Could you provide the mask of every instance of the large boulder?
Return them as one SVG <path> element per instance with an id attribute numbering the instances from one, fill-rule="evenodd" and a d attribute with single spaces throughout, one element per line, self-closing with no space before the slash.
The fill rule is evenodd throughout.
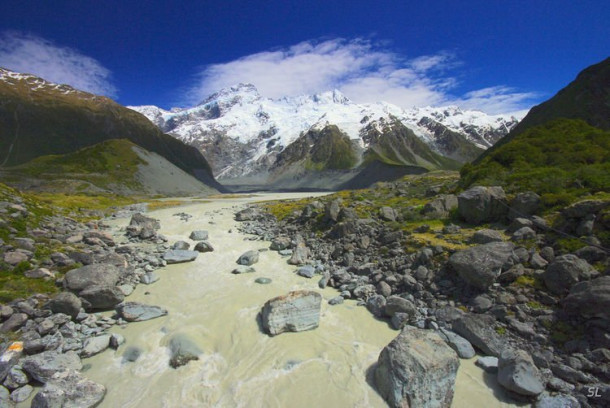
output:
<path id="1" fill-rule="evenodd" d="M 82 364 L 78 355 L 74 351 L 70 351 L 63 353 L 54 350 L 50 350 L 23 358 L 20 363 L 24 371 L 32 378 L 42 383 L 49 381 L 55 373 L 67 370 L 81 370 Z"/>
<path id="2" fill-rule="evenodd" d="M 522 350 L 515 350 L 507 349 L 501 353 L 498 363 L 498 382 L 505 388 L 520 395 L 530 397 L 534 397 L 542 393 L 545 389 L 540 372 L 534 363 L 530 355 L 526 352 Z"/>
<path id="3" fill-rule="evenodd" d="M 71 292 L 64 291 L 55 296 L 48 304 L 47 307 L 54 313 L 63 313 L 72 317 L 72 319 L 75 319 L 79 312 L 82 305 L 81 301 L 76 295 Z"/>
<path id="4" fill-rule="evenodd" d="M 177 368 L 186 365 L 189 361 L 199 360 L 199 355 L 203 354 L 203 351 L 191 340 L 186 336 L 182 334 L 177 334 L 172 337 L 169 343 L 170 357 L 170 361 L 169 363 L 172 368 Z"/>
<path id="5" fill-rule="evenodd" d="M 519 217 L 527 217 L 536 214 L 540 206 L 541 202 L 541 197 L 534 192 L 529 191 L 517 194 L 510 202 L 510 209 L 508 214 L 508 218 L 512 220 Z"/>
<path id="6" fill-rule="evenodd" d="M 91 337 L 86 339 L 83 344 L 83 348 L 80 354 L 83 358 L 91 357 L 104 351 L 110 346 L 111 334 L 103 334 L 99 336 Z"/>
<path id="7" fill-rule="evenodd" d="M 101 310 L 113 308 L 124 300 L 125 296 L 123 292 L 116 286 L 90 286 L 78 294 L 84 301 L 85 310 Z"/>
<path id="8" fill-rule="evenodd" d="M 552 293 L 559 295 L 563 295 L 569 292 L 570 288 L 581 280 L 587 280 L 594 276 L 597 272 L 593 267 L 584 260 L 579 258 L 575 255 L 571 254 L 567 254 L 555 258 L 548 266 L 543 276 L 544 283 Z"/>
<path id="9" fill-rule="evenodd" d="M 459 362 L 457 355 L 434 331 L 418 329 L 406 326 L 401 332 L 380 354 L 374 376 L 376 388 L 391 407 L 401 408 L 412 407 L 447 408 L 451 406 Z"/>
<path id="10" fill-rule="evenodd" d="M 320 313 L 322 296 L 316 292 L 304 290 L 290 292 L 286 295 L 273 298 L 266 302 L 262 309 L 261 316 L 264 329 L 272 336 L 280 334 L 284 332 L 297 332 L 309 330 L 317 328 L 319 324 Z"/>
<path id="11" fill-rule="evenodd" d="M 470 224 L 479 224 L 489 222 L 503 221 L 506 217 L 508 213 L 508 207 L 504 190 L 500 186 L 489 187 L 477 186 L 469 189 L 458 195 L 458 211 L 461 217 Z"/>
<path id="12" fill-rule="evenodd" d="M 194 230 L 196 231 L 192 231 L 189 237 L 191 240 L 198 241 L 204 241 L 208 239 L 208 231 L 204 230 Z"/>
<path id="13" fill-rule="evenodd" d="M 76 371 L 72 370 L 67 370 L 53 375 L 45 385 L 32 400 L 31 407 L 36 408 L 67 407 L 92 408 L 98 406 L 102 401 L 106 392 L 106 388 L 102 385 L 94 382 L 84 377 Z"/>
<path id="14" fill-rule="evenodd" d="M 581 282 L 573 286 L 570 291 L 568 296 L 563 301 L 563 305 L 566 311 L 571 314 L 575 314 L 583 317 L 587 319 L 599 318 L 610 322 L 610 276 L 604 276 L 590 281 Z"/>
<path id="15" fill-rule="evenodd" d="M 455 209 L 458 205 L 458 198 L 452 194 L 447 195 L 443 195 L 425 204 L 422 212 L 425 216 L 433 218 L 445 218 L 449 216 L 451 211 Z"/>
<path id="16" fill-rule="evenodd" d="M 172 264 L 190 262 L 195 260 L 199 254 L 199 251 L 183 250 L 170 250 L 164 253 L 163 258 L 168 264 Z"/>
<path id="17" fill-rule="evenodd" d="M 490 320 L 485 316 L 476 316 L 468 314 L 460 317 L 452 323 L 452 330 L 464 338 L 477 348 L 487 355 L 498 357 L 506 346 L 505 342 L 498 335 L 493 328 Z"/>
<path id="18" fill-rule="evenodd" d="M 157 306 L 143 304 L 135 302 L 126 302 L 119 305 L 116 309 L 119 316 L 120 317 L 129 322 L 143 321 L 167 315 L 167 310 Z"/>
<path id="19" fill-rule="evenodd" d="M 160 224 L 159 220 L 145 216 L 141 213 L 137 213 L 132 216 L 129 226 L 135 226 L 143 228 L 148 228 L 154 230 L 160 229 Z"/>
<path id="20" fill-rule="evenodd" d="M 518 262 L 518 258 L 514 253 L 514 244 L 507 242 L 491 242 L 454 253 L 449 259 L 449 263 L 457 272 L 461 278 L 471 285 L 482 290 L 486 290 L 494 283 L 496 279 L 503 271 L 507 270 Z"/>
<path id="21" fill-rule="evenodd" d="M 116 286 L 120 277 L 120 270 L 115 266 L 111 264 L 92 264 L 68 271 L 64 277 L 63 284 L 65 289 L 75 292 L 79 292 L 91 286 Z"/>

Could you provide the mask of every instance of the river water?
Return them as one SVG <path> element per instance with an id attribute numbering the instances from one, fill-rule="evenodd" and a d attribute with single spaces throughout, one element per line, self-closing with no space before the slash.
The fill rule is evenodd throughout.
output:
<path id="1" fill-rule="evenodd" d="M 245 236 L 239 233 L 232 214 L 247 202 L 276 198 L 291 198 L 315 195 L 311 193 L 298 193 L 222 199 L 193 203 L 183 207 L 158 210 L 148 214 L 161 220 L 161 232 L 172 242 L 187 239 L 192 230 L 207 229 L 215 252 L 200 254 L 195 262 L 169 266 L 156 272 L 161 279 L 150 286 L 140 285 L 127 300 L 162 306 L 169 311 L 169 316 L 112 329 L 126 337 L 126 344 L 116 351 L 110 350 L 82 362 L 90 366 L 85 373 L 87 377 L 106 386 L 108 391 L 101 407 L 340 407 L 388 407 L 367 381 L 367 374 L 381 351 L 398 333 L 385 322 L 374 319 L 369 312 L 352 301 L 334 307 L 323 301 L 319 329 L 270 337 L 259 330 L 257 315 L 266 300 L 297 289 L 317 290 L 327 300 L 338 294 L 334 289 L 319 290 L 316 279 L 300 278 L 280 255 L 273 251 L 262 252 L 254 274 L 231 275 L 240 254 L 251 249 L 268 248 L 269 242 L 243 240 Z M 496 395 L 503 398 L 495 383 L 474 365 L 474 360 L 461 361 L 453 407 L 498 407 L 511 406 L 498 400 Z M 195 342 L 203 352 L 199 359 L 177 369 L 170 368 L 167 344 L 174 334 L 183 334 Z M 123 362 L 123 354 L 128 346 L 137 346 L 144 351 L 136 362 Z M 173 215 L 180 210 L 194 216 L 187 223 Z M 272 284 L 262 285 L 253 282 L 258 276 L 272 279 Z M 128 219 L 112 221 L 116 227 L 126 226 Z"/>

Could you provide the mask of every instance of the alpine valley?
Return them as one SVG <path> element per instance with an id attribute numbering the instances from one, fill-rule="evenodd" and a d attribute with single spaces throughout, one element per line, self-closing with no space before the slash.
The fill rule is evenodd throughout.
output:
<path id="1" fill-rule="evenodd" d="M 338 90 L 307 96 L 272 99 L 262 97 L 253 84 L 240 84 L 212 94 L 194 108 L 165 110 L 152 106 L 135 106 L 129 107 L 143 114 L 163 131 L 199 149 L 210 162 L 215 176 L 225 185 L 235 188 L 298 189 L 308 188 L 327 189 L 367 187 L 376 181 L 394 179 L 407 174 L 416 174 L 439 169 L 458 169 L 463 163 L 471 161 L 505 135 L 516 125 L 526 112 L 491 116 L 479 111 L 462 110 L 455 106 L 436 108 L 428 107 L 406 110 L 385 102 L 358 104 L 351 101 Z"/>

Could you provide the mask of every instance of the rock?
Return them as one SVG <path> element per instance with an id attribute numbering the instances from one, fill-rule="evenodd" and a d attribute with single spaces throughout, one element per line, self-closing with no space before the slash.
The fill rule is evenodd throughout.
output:
<path id="1" fill-rule="evenodd" d="M 23 342 L 13 342 L 4 351 L 0 357 L 0 383 L 2 382 L 23 355 Z"/>
<path id="2" fill-rule="evenodd" d="M 186 250 L 170 250 L 164 253 L 163 258 L 168 264 L 174 264 L 179 263 L 190 262 L 195 260 L 200 253 L 196 251 Z"/>
<path id="3" fill-rule="evenodd" d="M 540 397 L 535 403 L 534 408 L 581 408 L 581 405 L 578 400 L 570 395 L 561 394 L 553 395 L 545 394 Z"/>
<path id="4" fill-rule="evenodd" d="M 9 407 L 11 406 L 10 397 L 10 393 L 4 386 L 0 385 L 0 406 L 5 407 Z"/>
<path id="5" fill-rule="evenodd" d="M 109 345 L 110 349 L 117 350 L 121 345 L 125 343 L 125 337 L 120 334 L 116 333 L 112 333 L 110 336 Z"/>
<path id="6" fill-rule="evenodd" d="M 142 351 L 139 347 L 129 346 L 131 347 L 127 347 L 127 348 L 123 354 L 122 359 L 122 363 L 129 362 L 135 362 L 139 358 L 142 353 Z"/>
<path id="7" fill-rule="evenodd" d="M 10 252 L 6 252 L 4 255 L 4 262 L 10 265 L 16 265 L 22 262 L 28 261 L 30 258 L 26 252 L 20 251 L 12 251 Z"/>
<path id="8" fill-rule="evenodd" d="M 273 239 L 271 244 L 270 249 L 273 250 L 277 251 L 284 250 L 290 247 L 291 243 L 291 241 L 289 237 L 284 236 L 280 236 Z"/>
<path id="9" fill-rule="evenodd" d="M 208 231 L 202 230 L 195 230 L 197 231 L 192 231 L 189 237 L 191 240 L 198 241 L 204 241 L 208 239 Z"/>
<path id="10" fill-rule="evenodd" d="M 506 346 L 505 342 L 501 340 L 488 320 L 480 316 L 464 315 L 455 320 L 452 325 L 453 331 L 460 335 L 485 354 L 498 357 Z"/>
<path id="11" fill-rule="evenodd" d="M 10 389 L 15 389 L 25 385 L 29 383 L 29 379 L 27 375 L 22 369 L 20 365 L 13 365 L 9 371 L 4 382 L 5 386 Z"/>
<path id="12" fill-rule="evenodd" d="M 522 350 L 516 350 L 506 349 L 501 354 L 498 363 L 498 382 L 505 388 L 520 395 L 530 397 L 534 397 L 542 393 L 545 388 L 541 378 L 541 374 L 528 353 Z"/>
<path id="13" fill-rule="evenodd" d="M 149 228 L 153 230 L 157 230 L 160 229 L 160 222 L 153 218 L 147 217 L 140 213 L 135 213 L 132 217 L 129 225 L 134 226 L 145 228 Z"/>
<path id="14" fill-rule="evenodd" d="M 539 195 L 533 192 L 529 191 L 528 192 L 518 193 L 513 199 L 510 203 L 510 207 L 508 215 L 508 218 L 512 220 L 519 217 L 527 217 L 533 215 L 537 212 L 539 208 L 541 203 L 541 199 Z"/>
<path id="15" fill-rule="evenodd" d="M 25 357 L 21 361 L 21 365 L 24 371 L 32 378 L 42 383 L 47 383 L 55 373 L 67 370 L 80 370 L 82 366 L 79 356 L 73 351 L 69 351 L 63 354 L 54 350 Z"/>
<path id="16" fill-rule="evenodd" d="M 508 207 L 506 203 L 506 198 L 503 188 L 498 186 L 492 187 L 487 187 L 477 186 L 469 189 L 458 195 L 458 211 L 461 217 L 467 222 L 473 224 L 479 224 L 487 222 L 503 221 L 508 213 Z"/>
<path id="17" fill-rule="evenodd" d="M 449 259 L 449 263 L 457 272 L 461 278 L 471 285 L 482 290 L 486 290 L 492 285 L 503 270 L 506 270 L 519 261 L 514 253 L 514 244 L 507 242 L 494 242 L 473 247 L 454 253 Z"/>
<path id="18" fill-rule="evenodd" d="M 379 211 L 379 215 L 382 220 L 389 221 L 396 221 L 397 214 L 395 210 L 393 208 L 386 206 L 382 206 Z"/>
<path id="19" fill-rule="evenodd" d="M 255 250 L 249 250 L 241 255 L 238 259 L 237 262 L 239 265 L 243 265 L 248 266 L 258 262 L 259 258 L 259 252 Z"/>
<path id="20" fill-rule="evenodd" d="M 529 262 L 532 268 L 539 269 L 544 269 L 548 264 L 548 262 L 538 253 L 536 252 L 531 255 Z"/>
<path id="21" fill-rule="evenodd" d="M 440 329 L 440 335 L 452 349 L 456 351 L 458 357 L 465 359 L 469 359 L 475 356 L 476 352 L 470 343 L 465 339 L 457 334 L 445 329 Z"/>
<path id="22" fill-rule="evenodd" d="M 37 394 L 34 398 L 31 405 L 32 408 L 58 408 L 63 407 L 68 408 L 72 407 L 85 408 L 92 408 L 98 406 L 102 401 L 106 392 L 106 388 L 102 385 L 96 383 L 84 377 L 76 371 L 72 370 L 59 372 L 54 375 Z"/>
<path id="23" fill-rule="evenodd" d="M 256 219 L 260 217 L 260 213 L 258 209 L 251 207 L 252 208 L 247 208 L 236 213 L 235 216 L 235 220 L 238 221 L 251 221 Z"/>
<path id="24" fill-rule="evenodd" d="M 590 281 L 581 282 L 573 286 L 570 291 L 568 296 L 563 301 L 563 306 L 568 313 L 578 315 L 587 319 L 600 318 L 610 323 L 610 276 L 604 276 Z"/>
<path id="25" fill-rule="evenodd" d="M 213 246 L 207 241 L 199 241 L 195 246 L 194 250 L 202 253 L 213 252 L 214 250 Z"/>
<path id="26" fill-rule="evenodd" d="M 374 379 L 377 390 L 390 406 L 395 408 L 414 407 L 447 408 L 451 407 L 459 361 L 454 351 L 433 331 L 405 327 L 397 337 L 387 346 L 381 352 L 374 375 Z"/>
<path id="27" fill-rule="evenodd" d="M 178 241 L 174 243 L 171 248 L 173 250 L 189 250 L 190 246 L 190 245 L 188 242 L 184 241 Z"/>
<path id="28" fill-rule="evenodd" d="M 493 303 L 491 299 L 486 295 L 479 295 L 472 299 L 471 304 L 472 308 L 475 313 L 483 313 L 490 309 L 493 305 Z"/>
<path id="29" fill-rule="evenodd" d="M 431 218 L 447 218 L 450 214 L 451 211 L 458 207 L 458 200 L 456 195 L 450 194 L 448 195 L 443 195 L 425 204 L 421 214 Z"/>
<path id="30" fill-rule="evenodd" d="M 120 272 L 118 268 L 111 264 L 93 264 L 68 271 L 64 276 L 63 285 L 65 289 L 75 292 L 79 292 L 91 286 L 101 286 L 110 287 L 114 286 L 118 283 L 120 276 Z"/>
<path id="31" fill-rule="evenodd" d="M 567 254 L 555 258 L 548 266 L 542 277 L 548 289 L 554 294 L 561 295 L 568 293 L 572 286 L 582 280 L 591 279 L 597 272 L 594 268 L 585 261 L 572 254 Z"/>
<path id="32" fill-rule="evenodd" d="M 591 264 L 598 262 L 604 261 L 609 255 L 602 249 L 598 247 L 594 246 L 586 246 L 575 251 L 575 255 L 576 255 L 580 258 L 585 260 Z"/>
<path id="33" fill-rule="evenodd" d="M 329 305 L 338 305 L 343 303 L 344 302 L 344 298 L 341 296 L 337 296 L 332 298 L 328 301 Z"/>
<path id="34" fill-rule="evenodd" d="M 140 283 L 142 283 L 148 285 L 154 283 L 160 279 L 154 272 L 148 272 L 146 273 L 140 277 Z M 118 289 L 123 293 L 124 293 L 123 289 L 119 287 Z"/>
<path id="35" fill-rule="evenodd" d="M 317 292 L 302 290 L 290 292 L 286 296 L 281 296 L 268 300 L 262 308 L 262 320 L 263 326 L 268 333 L 273 336 L 286 332 L 298 332 L 317 328 L 319 324 L 320 313 L 322 296 Z"/>
<path id="36" fill-rule="evenodd" d="M 116 309 L 120 317 L 129 322 L 143 321 L 167 315 L 167 310 L 157 306 L 147 305 L 135 302 L 126 302 L 119 305 Z"/>
<path id="37" fill-rule="evenodd" d="M 498 361 L 499 361 L 497 357 L 489 356 L 483 356 L 485 357 L 480 357 L 476 360 L 475 364 L 480 367 L 486 372 L 492 374 L 497 374 L 498 370 Z"/>
<path id="38" fill-rule="evenodd" d="M 263 277 L 258 277 L 260 278 L 255 279 L 255 283 L 262 284 L 269 284 L 273 281 L 271 279 Z"/>
<path id="39" fill-rule="evenodd" d="M 84 341 L 82 350 L 80 356 L 84 358 L 90 357 L 100 353 L 104 351 L 109 347 L 110 343 L 111 335 L 107 334 L 102 335 L 88 338 Z"/>
<path id="40" fill-rule="evenodd" d="M 170 359 L 169 363 L 172 368 L 177 368 L 186 365 L 189 361 L 199 360 L 199 355 L 203 354 L 203 352 L 194 342 L 184 335 L 178 334 L 171 338 L 169 343 L 170 355 Z"/>
<path id="41" fill-rule="evenodd" d="M 289 264 L 294 265 L 305 265 L 308 260 L 310 253 L 309 249 L 305 245 L 304 243 L 298 243 L 294 249 L 290 259 L 288 261 Z"/>
<path id="42" fill-rule="evenodd" d="M 0 327 L 0 333 L 5 333 L 15 331 L 25 324 L 28 319 L 28 315 L 24 313 L 15 313 L 9 317 Z"/>
<path id="43" fill-rule="evenodd" d="M 256 272 L 255 268 L 248 266 L 241 265 L 232 270 L 233 275 L 234 274 L 237 274 L 252 273 Z"/>
<path id="44" fill-rule="evenodd" d="M 374 316 L 379 317 L 383 317 L 385 313 L 386 300 L 384 296 L 376 294 L 369 297 L 366 301 L 366 307 Z"/>
<path id="45" fill-rule="evenodd" d="M 411 318 L 415 317 L 416 312 L 416 308 L 411 301 L 399 296 L 390 296 L 386 298 L 385 313 L 388 317 L 393 317 L 397 313 L 405 313 Z"/>
<path id="46" fill-rule="evenodd" d="M 325 209 L 325 219 L 329 221 L 336 222 L 338 221 L 338 218 L 341 207 L 341 199 L 336 199 L 326 204 Z"/>
<path id="47" fill-rule="evenodd" d="M 79 297 L 87 302 L 85 309 L 88 310 L 102 310 L 114 308 L 115 306 L 123 301 L 125 296 L 119 288 L 115 286 L 111 287 L 105 286 L 90 286 L 79 293 Z"/>
<path id="48" fill-rule="evenodd" d="M 11 393 L 10 398 L 13 402 L 18 403 L 20 403 L 28 399 L 34 390 L 32 386 L 28 385 L 24 385 L 24 386 L 16 389 Z"/>
<path id="49" fill-rule="evenodd" d="M 49 270 L 46 268 L 35 268 L 37 269 L 26 271 L 25 270 L 24 275 L 29 278 L 38 279 L 43 278 L 52 279 L 55 277 L 54 273 Z"/>
<path id="50" fill-rule="evenodd" d="M 536 232 L 531 228 L 526 226 L 521 228 L 520 228 L 514 232 L 511 238 L 514 241 L 520 241 L 534 239 L 536 236 Z"/>
<path id="51" fill-rule="evenodd" d="M 307 278 L 312 278 L 315 274 L 315 269 L 314 267 L 310 265 L 306 265 L 297 269 L 296 273 L 300 276 Z"/>
<path id="52" fill-rule="evenodd" d="M 500 231 L 489 229 L 482 229 L 475 232 L 470 241 L 477 244 L 486 244 L 492 242 L 502 242 L 504 239 L 502 234 Z"/>

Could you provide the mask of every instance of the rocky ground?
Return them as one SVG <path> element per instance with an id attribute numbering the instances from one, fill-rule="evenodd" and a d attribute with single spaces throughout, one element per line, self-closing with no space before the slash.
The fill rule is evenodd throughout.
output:
<path id="1" fill-rule="evenodd" d="M 237 213 L 242 231 L 272 242 L 271 248 L 289 257 L 288 263 L 300 266 L 297 273 L 307 278 L 318 278 L 320 287 L 333 286 L 339 295 L 328 303 L 337 304 L 348 298 L 357 299 L 377 318 L 389 320 L 406 344 L 421 344 L 419 330 L 434 332 L 453 349 L 460 358 L 472 358 L 477 350 L 482 356 L 477 363 L 487 371 L 497 374 L 498 381 L 518 401 L 530 402 L 539 407 L 601 407 L 610 405 L 610 273 L 608 252 L 600 240 L 610 228 L 610 201 L 587 199 L 559 211 L 542 213 L 540 197 L 528 191 L 508 198 L 500 187 L 475 187 L 458 195 L 440 194 L 447 188 L 439 186 L 418 193 L 421 200 L 407 208 L 400 202 L 412 199 L 414 182 L 403 181 L 384 184 L 368 195 L 357 192 L 343 193 L 325 199 L 252 207 Z M 392 406 L 402 406 L 401 398 L 415 398 L 397 385 L 407 381 L 410 364 L 391 350 L 402 347 L 394 344 L 380 356 L 377 385 Z M 420 364 L 438 365 L 435 352 Z M 439 406 L 448 398 L 446 391 L 438 390 Z M 432 373 L 423 384 L 440 384 Z M 388 369 L 386 362 L 388 355 L 397 355 Z"/>

